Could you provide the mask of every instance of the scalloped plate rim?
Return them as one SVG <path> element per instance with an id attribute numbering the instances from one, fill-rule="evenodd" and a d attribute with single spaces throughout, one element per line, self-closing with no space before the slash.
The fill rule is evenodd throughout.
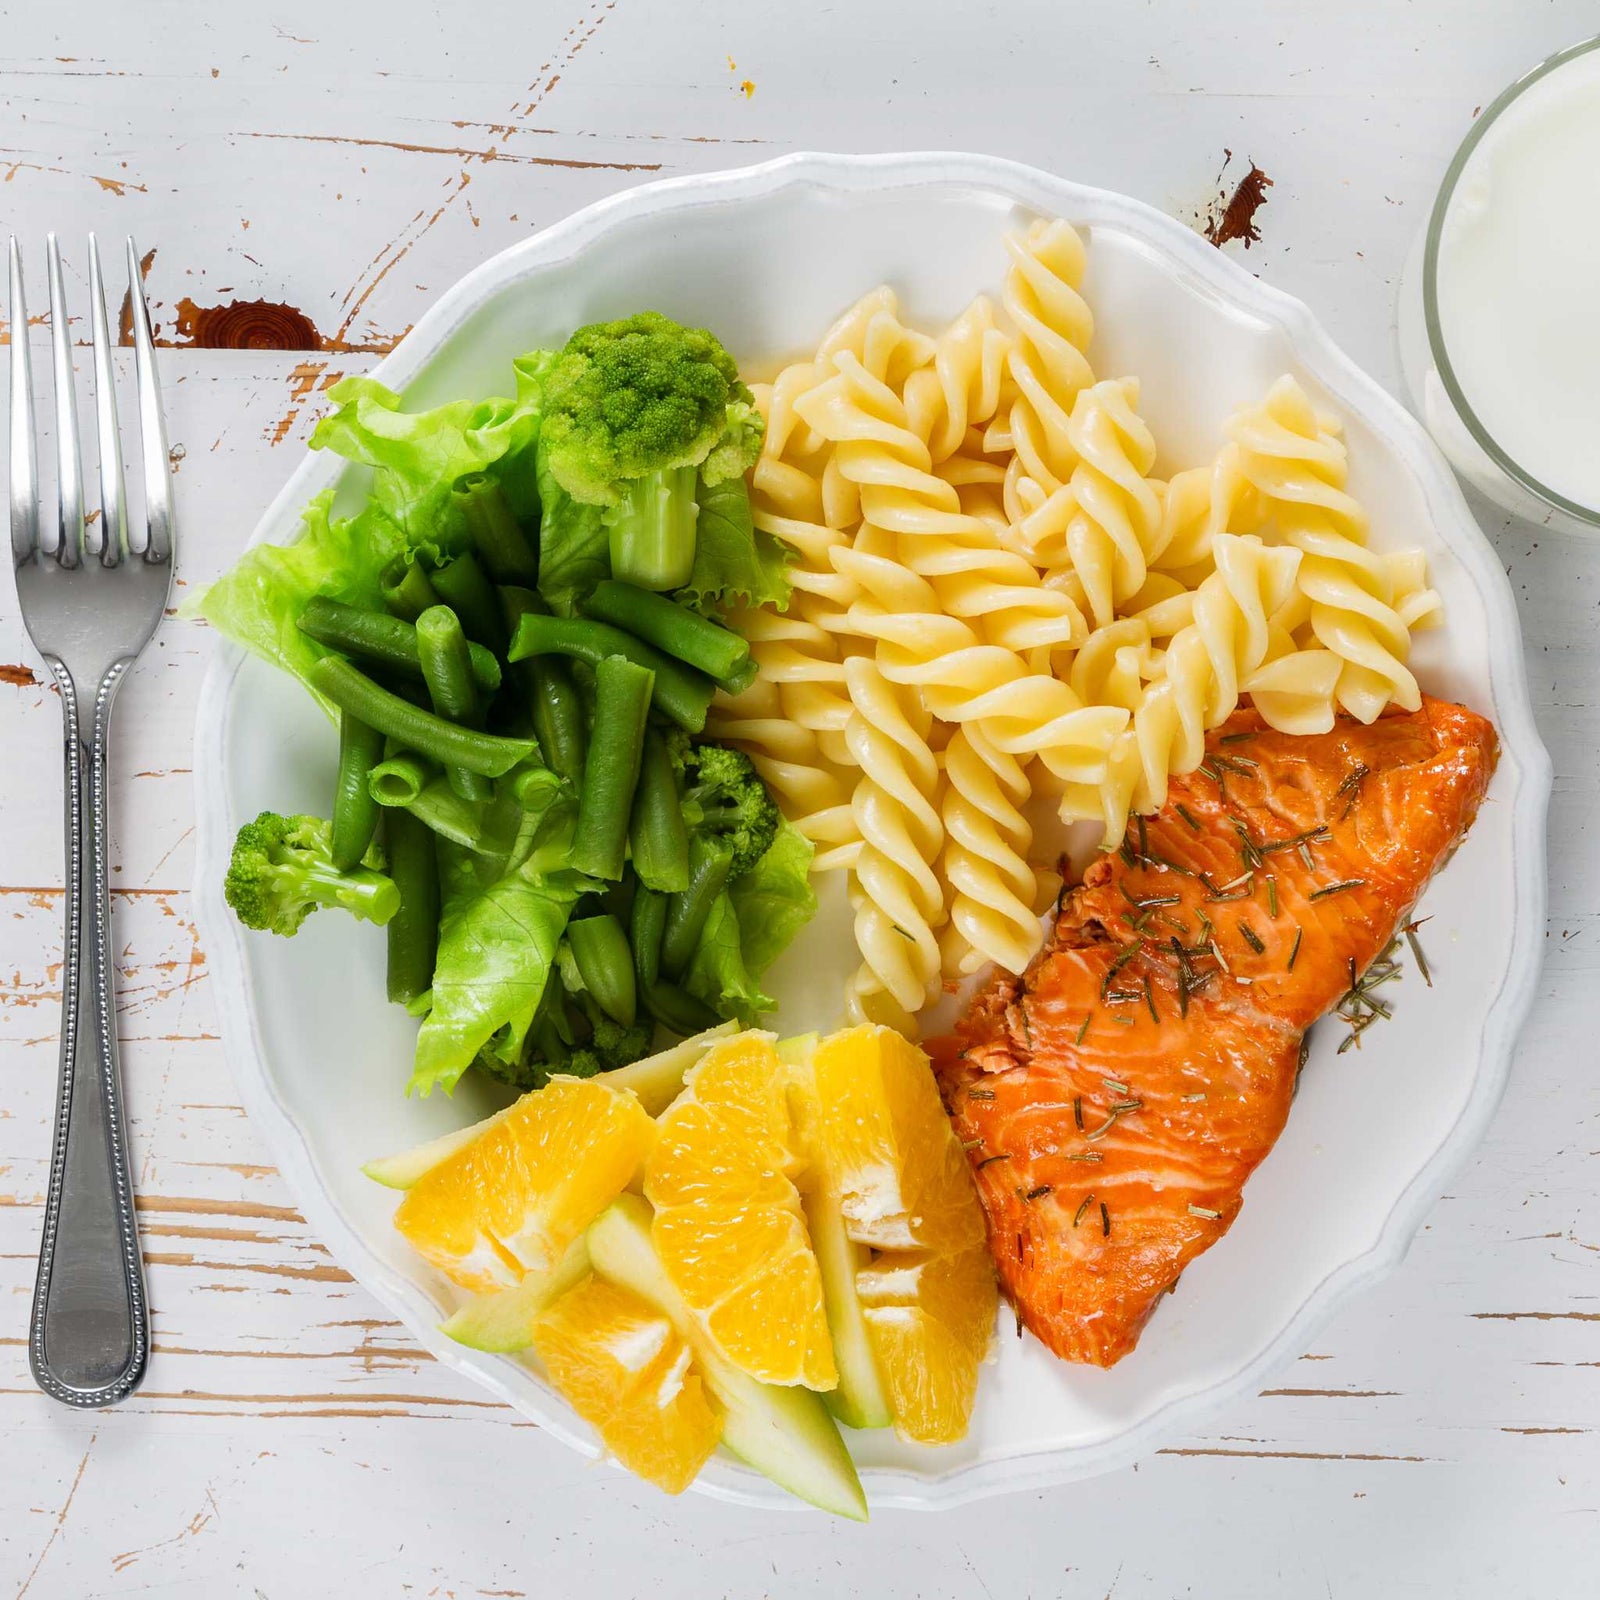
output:
<path id="1" fill-rule="evenodd" d="M 1551 762 L 1534 725 L 1510 583 L 1442 457 L 1415 418 L 1343 352 L 1303 302 L 1257 279 L 1175 219 L 1131 197 L 1071 182 L 1019 162 L 975 154 L 920 152 L 868 156 L 801 152 L 746 167 L 660 180 L 608 196 L 496 255 L 457 281 L 371 374 L 399 390 L 488 296 L 529 269 L 569 259 L 620 219 L 765 196 L 794 185 L 872 192 L 966 182 L 1082 224 L 1107 223 L 1141 241 L 1224 300 L 1283 330 L 1301 364 L 1346 407 L 1375 426 L 1419 482 L 1436 525 L 1472 577 L 1486 606 L 1503 769 L 1510 769 L 1517 887 L 1511 960 L 1487 1014 L 1472 1090 L 1458 1118 L 1403 1191 L 1371 1246 L 1333 1269 L 1308 1293 L 1275 1338 L 1226 1376 L 1164 1405 L 1122 1432 L 1095 1444 L 991 1457 L 947 1472 L 863 1469 L 862 1480 L 874 1508 L 940 1509 L 1000 1493 L 1035 1490 L 1109 1472 L 1138 1460 L 1205 1414 L 1254 1391 L 1348 1300 L 1398 1267 L 1432 1203 L 1484 1134 L 1508 1080 L 1516 1037 L 1532 1002 L 1541 966 L 1546 895 L 1545 818 L 1552 782 Z M 309 1221 L 352 1275 L 394 1312 L 435 1358 L 479 1383 L 581 1454 L 596 1457 L 596 1442 L 531 1372 L 508 1359 L 470 1353 L 437 1331 L 437 1311 L 416 1286 L 375 1257 L 320 1183 L 304 1136 L 277 1094 L 256 1027 L 239 930 L 219 889 L 229 842 L 224 806 L 204 778 L 222 767 L 232 690 L 245 654 L 219 640 L 203 685 L 196 720 L 196 912 L 211 964 L 230 1069 Z M 293 521 L 308 498 L 337 481 L 346 463 L 310 453 L 264 512 L 250 540 L 252 546 Z M 724 1462 L 723 1471 L 694 1485 L 697 1491 L 731 1503 L 778 1509 L 807 1509 L 742 1465 Z"/>

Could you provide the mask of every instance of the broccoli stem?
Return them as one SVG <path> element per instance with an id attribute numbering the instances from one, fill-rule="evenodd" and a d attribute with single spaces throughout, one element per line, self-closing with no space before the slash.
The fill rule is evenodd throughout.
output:
<path id="1" fill-rule="evenodd" d="M 385 874 L 366 869 L 345 873 L 338 871 L 330 862 L 310 861 L 296 867 L 297 880 L 305 898 L 325 907 L 341 908 L 360 918 L 380 925 L 388 922 L 398 909 L 401 897 L 392 879 Z"/>
<path id="2" fill-rule="evenodd" d="M 585 987 L 605 1013 L 624 1027 L 632 1027 L 636 1018 L 637 1000 L 633 959 L 626 934 L 619 920 L 608 912 L 569 923 L 567 934 L 572 952 Z"/>
<path id="3" fill-rule="evenodd" d="M 532 547 L 506 502 L 499 484 L 486 474 L 474 473 L 460 480 L 451 493 L 462 511 L 478 557 L 494 582 L 532 585 L 537 580 L 537 561 Z"/>
<path id="4" fill-rule="evenodd" d="M 399 893 L 399 907 L 387 925 L 387 992 L 390 1002 L 407 1006 L 431 988 L 437 950 L 439 916 L 439 890 L 433 832 L 404 809 L 394 811 L 387 819 L 385 834 L 389 873 Z"/>
<path id="5" fill-rule="evenodd" d="M 749 644 L 739 635 L 661 595 L 613 579 L 602 581 L 582 604 L 585 614 L 623 629 L 690 666 L 705 672 L 727 693 L 736 694 L 749 687 L 755 675 Z"/>
<path id="6" fill-rule="evenodd" d="M 346 711 L 341 713 L 339 736 L 339 755 L 332 810 L 330 855 L 336 870 L 347 872 L 357 868 L 371 843 L 380 817 L 380 807 L 369 791 L 370 773 L 383 754 L 384 736 Z"/>
<path id="7" fill-rule="evenodd" d="M 690 840 L 689 883 L 685 891 L 670 896 L 663 940 L 661 966 L 669 978 L 678 979 L 687 968 L 703 931 L 713 903 L 726 886 L 731 872 L 732 850 L 720 840 L 697 834 Z"/>
<path id="8" fill-rule="evenodd" d="M 456 766 L 489 777 L 499 777 L 535 753 L 534 740 L 510 738 L 459 727 L 414 705 L 377 684 L 352 665 L 336 656 L 327 656 L 314 663 L 307 676 L 313 688 L 331 702 L 394 739 L 400 745 L 448 766 Z"/>
<path id="9" fill-rule="evenodd" d="M 653 728 L 647 728 L 629 829 L 633 866 L 641 883 L 650 890 L 679 893 L 689 885 L 689 839 L 670 755 L 663 737 Z"/>
<path id="10" fill-rule="evenodd" d="M 476 727 L 481 722 L 482 706 L 472 674 L 467 640 L 455 612 L 443 604 L 425 610 L 415 624 L 422 673 L 436 714 L 466 727 Z M 485 801 L 492 797 L 493 786 L 487 777 L 456 766 L 447 767 L 447 777 L 453 791 L 464 800 Z"/>
<path id="11" fill-rule="evenodd" d="M 423 675 L 414 622 L 322 597 L 315 597 L 304 606 L 297 620 L 297 627 L 314 640 L 344 654 L 354 656 L 417 679 Z M 501 669 L 493 654 L 481 645 L 470 645 L 471 672 L 479 689 L 490 696 L 500 687 Z M 429 589 L 428 605 L 438 604 Z"/>
<path id="12" fill-rule="evenodd" d="M 509 654 L 512 662 L 550 654 L 569 656 L 597 667 L 607 657 L 620 656 L 655 673 L 654 705 L 668 718 L 692 734 L 703 729 L 714 686 L 709 677 L 674 660 L 618 628 L 586 618 L 561 618 L 528 612 L 519 621 Z"/>
<path id="13" fill-rule="evenodd" d="M 694 566 L 698 509 L 695 500 L 697 472 L 695 466 L 661 468 L 621 484 L 619 502 L 602 515 L 609 531 L 610 562 L 613 576 L 644 589 L 658 591 L 677 589 L 688 582 Z"/>
<path id="14" fill-rule="evenodd" d="M 591 876 L 615 880 L 622 877 L 629 819 L 639 774 L 644 734 L 654 680 L 652 671 L 620 656 L 606 656 L 596 668 L 596 704 L 571 855 L 572 867 Z M 526 617 L 521 627 L 541 619 Z"/>

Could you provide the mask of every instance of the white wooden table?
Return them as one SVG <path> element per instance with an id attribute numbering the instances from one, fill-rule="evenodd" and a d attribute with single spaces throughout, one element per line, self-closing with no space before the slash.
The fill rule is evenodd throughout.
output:
<path id="1" fill-rule="evenodd" d="M 1518 593 L 1537 708 L 1556 770 L 1547 971 L 1495 1132 L 1437 1206 L 1402 1272 L 1342 1314 L 1270 1388 L 1135 1468 L 1067 1489 L 988 1502 L 952 1515 L 880 1514 L 868 1529 L 661 1496 L 577 1459 L 431 1362 L 312 1237 L 236 1101 L 191 914 L 191 723 L 208 643 L 197 625 L 170 620 L 124 690 L 116 762 L 119 1004 L 156 1344 L 146 1388 L 115 1412 L 77 1416 L 40 1397 L 28 1379 L 25 1342 L 55 1072 L 60 970 L 59 714 L 5 592 L 0 613 L 0 1594 L 45 1597 L 687 1596 L 1495 1596 L 1587 1596 L 1600 1586 L 1600 1090 L 1595 1069 L 1600 871 L 1588 824 L 1600 795 L 1600 560 L 1584 544 L 1483 516 Z M 84 0 L 72 7 L 6 5 L 0 217 L 40 261 L 44 230 L 138 234 L 163 335 L 181 346 L 218 325 L 205 309 L 259 299 L 300 311 L 257 314 L 257 333 L 306 350 L 173 348 L 164 358 L 183 517 L 182 583 L 204 582 L 228 564 L 299 454 L 322 391 L 342 373 L 369 368 L 454 278 L 483 257 L 597 197 L 654 175 L 737 164 L 792 148 L 970 147 L 1018 157 L 1193 218 L 1213 198 L 1225 149 L 1273 178 L 1248 265 L 1311 303 L 1360 362 L 1393 385 L 1393 284 L 1449 153 L 1474 111 L 1518 71 L 1597 25 L 1584 0 L 1347 0 L 1339 7 L 1278 1 L 870 0 L 835 7 L 602 0 L 223 5 Z"/>

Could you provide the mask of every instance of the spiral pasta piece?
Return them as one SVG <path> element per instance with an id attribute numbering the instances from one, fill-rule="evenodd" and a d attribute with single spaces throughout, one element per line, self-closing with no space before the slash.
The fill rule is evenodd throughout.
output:
<path id="1" fill-rule="evenodd" d="M 1229 425 L 1230 438 L 1239 448 L 1240 471 L 1268 504 L 1282 538 L 1303 553 L 1297 585 L 1310 604 L 1309 625 L 1316 640 L 1343 661 L 1336 697 L 1339 705 L 1363 722 L 1372 722 L 1391 701 L 1407 711 L 1420 707 L 1420 689 L 1408 665 L 1410 630 L 1396 607 L 1395 570 L 1385 556 L 1367 548 L 1368 521 L 1365 512 L 1346 490 L 1347 458 L 1334 421 L 1319 417 L 1301 387 L 1288 375 L 1277 382 L 1262 403 L 1239 413 Z M 1407 609 L 1425 615 L 1434 605 L 1413 591 Z"/>
<path id="2" fill-rule="evenodd" d="M 1005 242 L 1011 263 L 1005 278 L 1001 303 L 1015 331 L 1006 367 L 1016 395 L 1001 421 L 991 428 L 990 448 L 1015 450 L 1014 473 L 1029 480 L 1040 500 L 1067 481 L 1077 457 L 1069 435 L 1070 414 L 1078 392 L 1094 381 L 1086 354 L 1093 332 L 1093 316 L 1079 290 L 1085 272 L 1086 254 L 1082 240 L 1070 223 L 1035 221 L 1023 234 L 1008 235 Z"/>
<path id="3" fill-rule="evenodd" d="M 851 875 L 856 940 L 863 959 L 847 997 L 852 1018 L 908 1027 L 932 994 L 941 969 L 937 931 L 945 916 L 943 888 L 933 867 L 945 839 L 939 804 L 941 770 L 928 740 L 932 720 L 916 696 L 889 683 L 869 657 L 854 657 L 846 664 L 854 710 L 846 737 L 861 774 L 851 801 L 861 845 Z"/>
<path id="4" fill-rule="evenodd" d="M 975 724 L 957 729 L 943 753 L 946 782 L 942 812 L 946 838 L 941 865 L 951 896 L 949 929 L 957 938 L 946 940 L 945 965 L 959 975 L 969 974 L 991 961 L 1013 973 L 1020 973 L 1040 947 L 1043 929 L 1033 907 L 1039 883 L 1026 858 L 1033 832 L 1020 808 L 1031 788 L 1019 759 L 996 749 Z"/>
<path id="5" fill-rule="evenodd" d="M 1218 533 L 1255 533 L 1264 525 L 1264 511 L 1259 494 L 1240 472 L 1238 447 L 1230 442 L 1224 446 L 1210 465 L 1184 469 L 1171 476 L 1162 498 L 1162 523 L 1151 558 L 1151 566 L 1160 572 L 1194 574 L 1196 584 L 1210 568 L 1212 543 Z"/>
<path id="6" fill-rule="evenodd" d="M 1213 546 L 1216 569 L 1194 595 L 1194 620 L 1172 637 L 1162 657 L 1159 677 L 1144 690 L 1129 727 L 1108 754 L 1106 776 L 1098 786 L 1074 786 L 1063 800 L 1063 816 L 1101 819 L 1108 848 L 1121 841 L 1130 811 L 1153 812 L 1165 803 L 1169 775 L 1192 772 L 1205 757 L 1205 734 L 1231 716 L 1243 692 L 1251 692 L 1265 716 L 1267 703 L 1308 723 L 1332 727 L 1334 690 L 1343 668 L 1340 659 L 1327 650 L 1298 650 L 1276 619 L 1293 596 L 1302 554 L 1289 546 L 1266 546 L 1255 536 L 1218 535 Z"/>
<path id="7" fill-rule="evenodd" d="M 1147 479 L 1157 454 L 1153 435 L 1137 412 L 1138 380 L 1127 378 L 1096 383 L 1078 393 L 1068 424 L 1068 437 L 1078 457 L 1069 480 L 1025 518 L 1020 533 L 1037 561 L 1048 569 L 1071 568 L 1086 598 L 1091 619 L 1096 628 L 1112 623 L 1120 605 L 1142 587 L 1151 560 L 1159 553 L 1163 528 L 1161 492 Z"/>
<path id="8" fill-rule="evenodd" d="M 1030 562 L 999 545 L 991 523 L 963 512 L 957 488 L 934 473 L 930 450 L 912 428 L 903 399 L 846 351 L 835 356 L 836 374 L 796 402 L 812 430 L 834 443 L 838 472 L 859 488 L 864 526 L 880 529 L 892 537 L 905 564 L 931 583 L 937 608 L 960 619 L 980 621 L 989 640 L 1012 652 L 1072 647 L 1084 633 L 1082 614 L 1066 590 L 1042 584 Z"/>
<path id="9" fill-rule="evenodd" d="M 1012 339 L 996 326 L 992 301 L 981 295 L 935 340 L 932 363 L 909 373 L 901 390 L 909 427 L 925 443 L 934 466 L 954 456 L 968 440 L 969 430 L 983 428 L 998 412 Z"/>
<path id="10" fill-rule="evenodd" d="M 958 724 L 978 723 L 991 744 L 1008 755 L 1035 755 L 1065 783 L 1095 784 L 1103 776 L 1107 751 L 1130 717 L 1123 707 L 1085 706 L 1068 684 L 1049 674 L 1031 671 L 1013 651 L 983 642 L 964 620 L 928 608 L 936 603 L 931 584 L 875 544 L 865 527 L 854 545 L 834 550 L 835 563 L 850 574 L 861 594 L 850 610 L 853 629 L 877 641 L 877 662 L 889 682 L 920 689 L 928 709 L 942 721 Z"/>

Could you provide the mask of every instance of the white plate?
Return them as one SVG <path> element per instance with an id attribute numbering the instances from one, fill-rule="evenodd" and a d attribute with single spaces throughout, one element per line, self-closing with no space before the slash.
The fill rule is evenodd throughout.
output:
<path id="1" fill-rule="evenodd" d="M 1335 347 L 1304 306 L 1254 279 L 1177 222 L 1139 203 L 1000 160 L 960 154 L 794 156 L 745 170 L 659 182 L 607 199 L 494 258 L 453 287 L 377 371 L 415 405 L 505 390 L 513 354 L 562 342 L 573 326 L 649 306 L 714 328 L 750 373 L 810 348 L 837 312 L 879 280 L 896 286 L 909 320 L 932 328 L 1001 283 L 1004 230 L 1036 214 L 1064 216 L 1088 231 L 1097 372 L 1137 374 L 1167 470 L 1210 458 L 1224 417 L 1287 370 L 1347 419 L 1353 490 L 1371 511 L 1377 545 L 1424 544 L 1449 625 L 1418 640 L 1417 665 L 1425 686 L 1491 716 L 1504 742 L 1500 767 L 1473 833 L 1425 899 L 1434 988 L 1407 977 L 1392 1022 L 1367 1034 L 1366 1049 L 1334 1057 L 1334 1030 L 1321 1029 L 1290 1124 L 1225 1241 L 1191 1267 L 1132 1355 L 1110 1373 L 1066 1366 L 1005 1328 L 966 1442 L 935 1452 L 869 1432 L 851 1439 L 872 1504 L 927 1507 L 1089 1475 L 1130 1461 L 1233 1397 L 1256 1389 L 1277 1362 L 1298 1355 L 1343 1297 L 1395 1267 L 1439 1188 L 1482 1134 L 1505 1084 L 1515 1034 L 1534 992 L 1545 903 L 1544 818 L 1551 774 L 1529 710 L 1516 615 L 1506 578 L 1441 459 L 1412 418 Z M 325 810 L 335 758 L 330 731 L 299 687 L 230 647 L 220 651 L 204 688 L 197 728 L 198 906 L 234 1071 L 293 1191 L 334 1254 L 438 1356 L 591 1456 L 594 1436 L 523 1364 L 459 1348 L 436 1331 L 450 1293 L 390 1228 L 395 1196 L 362 1178 L 359 1165 L 483 1113 L 471 1090 L 421 1103 L 403 1098 L 414 1025 L 383 1000 L 382 934 L 333 916 L 312 919 L 294 941 L 241 932 L 219 892 L 233 831 L 258 808 Z M 849 943 L 827 933 L 825 916 L 797 942 L 773 984 L 787 1002 L 778 1026 L 834 1025 Z M 256 540 L 292 539 L 300 506 L 330 483 L 358 490 L 361 473 L 329 455 L 310 455 L 256 529 Z M 792 1503 L 738 1463 L 718 1457 L 699 1480 L 708 1493 L 752 1504 Z"/>

